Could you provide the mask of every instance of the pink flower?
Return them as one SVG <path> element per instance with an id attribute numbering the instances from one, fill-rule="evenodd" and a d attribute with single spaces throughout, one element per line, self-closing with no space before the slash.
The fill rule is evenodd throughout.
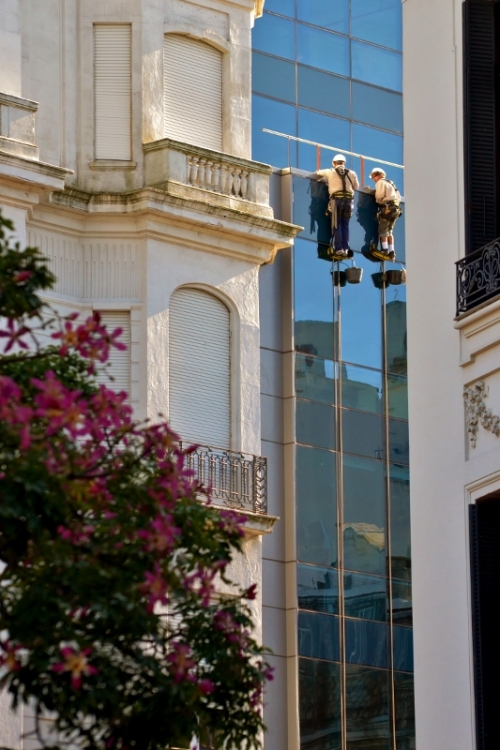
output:
<path id="1" fill-rule="evenodd" d="M 139 536 L 147 540 L 148 544 L 148 550 L 153 551 L 164 552 L 172 549 L 180 533 L 178 528 L 174 526 L 170 515 L 162 515 L 155 518 L 151 525 L 153 531 L 145 530 L 139 531 Z"/>
<path id="2" fill-rule="evenodd" d="M 10 672 L 20 671 L 21 665 L 16 655 L 16 654 L 21 648 L 21 646 L 11 644 L 8 640 L 0 644 L 0 647 L 4 653 L 0 653 L 0 667 L 5 667 Z"/>
<path id="3" fill-rule="evenodd" d="M 77 651 L 70 647 L 61 647 L 60 650 L 64 661 L 57 663 L 52 666 L 52 671 L 59 673 L 69 672 L 71 676 L 71 685 L 74 690 L 80 690 L 82 683 L 82 677 L 94 675 L 98 673 L 97 668 L 88 663 L 87 656 L 92 652 L 92 648 L 86 648 L 81 651 Z"/>
<path id="4" fill-rule="evenodd" d="M 72 391 L 68 389 L 60 382 L 52 371 L 47 371 L 44 381 L 33 377 L 31 382 L 40 392 L 35 396 L 34 401 L 36 408 L 35 415 L 48 420 L 47 435 L 53 434 L 62 428 L 67 428 L 72 436 L 77 436 L 81 430 L 84 410 L 86 406 L 79 391 Z"/>
<path id="5" fill-rule="evenodd" d="M 198 686 L 200 690 L 203 695 L 207 695 L 213 692 L 215 688 L 214 684 L 211 680 L 207 679 L 202 679 L 198 681 Z"/>
<path id="6" fill-rule="evenodd" d="M 145 572 L 145 581 L 140 587 L 143 592 L 149 595 L 148 611 L 152 612 L 157 602 L 164 603 L 168 603 L 168 588 L 161 572 L 160 566 L 156 564 L 154 572 Z"/>
<path id="7" fill-rule="evenodd" d="M 170 664 L 170 670 L 175 682 L 179 683 L 185 680 L 192 682 L 196 679 L 192 673 L 195 663 L 191 657 L 191 649 L 185 644 L 179 643 L 175 641 L 171 643 L 172 652 L 168 655 L 167 659 Z"/>
<path id="8" fill-rule="evenodd" d="M 24 270 L 19 272 L 12 277 L 12 281 L 17 284 L 17 283 L 21 283 L 29 279 L 33 274 L 33 272 L 28 270 Z"/>

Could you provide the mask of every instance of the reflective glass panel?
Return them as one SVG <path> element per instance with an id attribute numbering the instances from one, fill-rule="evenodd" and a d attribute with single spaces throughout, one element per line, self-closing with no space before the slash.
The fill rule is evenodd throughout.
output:
<path id="1" fill-rule="evenodd" d="M 407 335 L 406 312 L 406 292 L 404 287 L 398 285 L 394 287 L 388 287 L 386 294 L 386 314 L 387 336 L 387 367 L 389 371 L 402 375 L 406 375 L 407 371 Z"/>
<path id="2" fill-rule="evenodd" d="M 384 429 L 384 422 L 383 418 L 371 413 L 342 409 L 343 445 L 343 450 L 347 453 L 353 453 L 381 460 L 384 459 L 385 450 Z"/>
<path id="3" fill-rule="evenodd" d="M 409 464 L 409 445 L 408 422 L 403 420 L 389 419 L 389 433 L 390 459 L 397 463 L 402 462 L 400 463 Z"/>
<path id="4" fill-rule="evenodd" d="M 344 363 L 342 363 L 342 406 L 375 413 L 382 413 L 383 406 L 382 373 L 378 370 L 373 370 Z"/>
<path id="5" fill-rule="evenodd" d="M 400 53 L 384 49 L 360 42 L 352 40 L 351 46 L 352 62 L 352 78 L 370 83 L 374 85 L 400 92 L 402 91 L 402 57 Z"/>
<path id="6" fill-rule="evenodd" d="M 349 0 L 321 0 L 297 0 L 297 17 L 301 20 L 327 29 L 345 34 L 349 34 Z"/>
<path id="7" fill-rule="evenodd" d="M 341 746 L 340 678 L 340 665 L 330 661 L 319 661 L 301 658 L 299 662 L 299 704 L 301 743 L 303 747 L 318 750 L 340 750 Z"/>
<path id="8" fill-rule="evenodd" d="M 350 125 L 348 121 L 300 108 L 298 112 L 298 125 L 299 137 L 318 143 L 329 145 L 339 150 L 345 149 L 349 151 L 350 139 Z M 299 168 L 309 171 L 316 171 L 316 146 L 299 143 L 298 151 L 299 155 Z M 321 168 L 331 168 L 332 152 L 324 149 L 321 152 Z"/>
<path id="9" fill-rule="evenodd" d="M 348 79 L 333 75 L 311 68 L 299 64 L 298 69 L 298 101 L 299 105 L 347 118 L 350 118 L 350 83 Z"/>
<path id="10" fill-rule="evenodd" d="M 408 419 L 408 385 L 406 377 L 389 374 L 388 379 L 389 415 L 394 417 L 398 417 L 404 419 Z"/>
<path id="11" fill-rule="evenodd" d="M 267 14 L 261 19 L 256 21 L 252 34 L 252 43 L 253 49 L 270 53 L 274 55 L 292 60 L 294 60 L 295 46 L 294 22 L 290 20 Z"/>
<path id="12" fill-rule="evenodd" d="M 346 702 L 347 720 L 347 747 L 351 750 L 358 750 L 363 747 L 371 750 L 390 750 L 389 706 L 390 672 L 379 669 L 372 669 L 348 664 L 346 670 L 347 690 Z"/>
<path id="13" fill-rule="evenodd" d="M 386 530 L 385 468 L 383 462 L 354 456 L 344 455 L 344 547 L 345 567 L 350 570 L 354 570 L 385 575 L 386 569 Z"/>
<path id="14" fill-rule="evenodd" d="M 322 403 L 297 399 L 296 410 L 296 438 L 298 443 L 320 447 L 335 450 L 335 412 L 333 407 Z"/>
<path id="15" fill-rule="evenodd" d="M 338 661 L 340 657 L 339 636 L 339 622 L 338 618 L 330 615 L 323 615 L 306 612 L 299 612 L 298 619 L 298 639 L 299 655 L 312 658 L 324 659 L 331 661 Z"/>
<path id="16" fill-rule="evenodd" d="M 254 92 L 295 103 L 295 64 L 260 53 L 254 52 L 252 56 L 252 80 Z"/>
<path id="17" fill-rule="evenodd" d="M 297 58 L 298 62 L 349 77 L 350 71 L 349 48 L 350 42 L 349 38 L 313 27 L 297 23 Z"/>
<path id="18" fill-rule="evenodd" d="M 402 50 L 402 18 L 401 13 L 402 5 L 400 0 L 351 0 L 351 30 L 352 36 L 367 40 L 383 46 L 390 47 L 397 50 Z"/>
<path id="19" fill-rule="evenodd" d="M 412 587 L 410 582 L 393 579 L 392 585 L 393 597 L 393 623 L 412 627 Z"/>
<path id="20" fill-rule="evenodd" d="M 301 354 L 295 354 L 295 383 L 296 395 L 305 398 L 323 402 L 333 404 L 335 396 L 334 389 L 334 361 Z"/>
<path id="21" fill-rule="evenodd" d="M 352 116 L 354 120 L 384 129 L 402 133 L 403 127 L 402 95 L 361 83 L 353 82 L 352 87 Z"/>
<path id="22" fill-rule="evenodd" d="M 344 577 L 345 605 L 345 616 L 360 618 L 368 620 L 386 621 L 387 617 L 388 604 L 387 595 L 387 579 L 382 577 L 365 575 L 347 572 Z"/>
<path id="23" fill-rule="evenodd" d="M 288 165 L 288 147 L 285 139 L 262 132 L 262 127 L 293 135 L 296 134 L 295 118 L 296 108 L 292 105 L 286 104 L 255 95 L 252 98 L 252 137 L 253 149 L 252 158 L 258 161 L 284 167 Z M 294 159 L 295 148 L 291 147 L 291 163 L 293 167 L 296 163 Z"/>
<path id="24" fill-rule="evenodd" d="M 305 178 L 293 175 L 293 222 L 304 228 L 299 237 L 307 237 L 315 242 L 328 245 L 331 237 L 331 220 L 326 214 L 328 203 L 328 189 L 325 183 L 316 179 Z"/>
<path id="25" fill-rule="evenodd" d="M 326 566 L 335 566 L 337 562 L 336 511 L 336 492 L 335 477 L 336 473 L 335 454 L 321 449 L 296 446 L 296 493 L 297 515 L 297 538 L 298 556 L 301 561 Z"/>
<path id="26" fill-rule="evenodd" d="M 413 672 L 413 632 L 412 628 L 395 626 L 393 628 L 394 654 L 394 669 L 399 671 L 408 672 Z"/>
<path id="27" fill-rule="evenodd" d="M 387 625 L 380 623 L 367 621 L 359 619 L 352 619 L 346 618 L 345 624 L 346 640 L 346 661 L 351 664 L 358 664 L 369 666 L 384 668 L 388 667 L 387 650 Z"/>
<path id="28" fill-rule="evenodd" d="M 360 254 L 356 254 L 356 264 L 364 270 L 362 284 L 347 284 L 341 291 L 342 327 L 342 359 L 348 363 L 364 365 L 376 369 L 381 369 L 383 364 L 382 349 L 382 329 L 381 325 L 382 303 L 381 291 L 372 282 L 371 275 L 379 270 L 378 266 Z"/>
<path id="29" fill-rule="evenodd" d="M 394 677 L 395 705 L 396 742 L 397 750 L 413 750 L 415 747 L 415 719 L 414 696 L 414 684 L 413 675 L 395 672 Z"/>
<path id="30" fill-rule="evenodd" d="M 318 258 L 317 247 L 314 243 L 300 239 L 295 241 L 294 254 L 295 321 L 295 344 L 298 351 L 320 356 L 329 359 L 333 359 L 333 291 L 329 264 Z"/>
<path id="31" fill-rule="evenodd" d="M 310 565 L 297 565 L 297 572 L 298 598 L 299 608 L 304 609 L 333 614 L 338 614 L 338 570 L 331 568 L 322 568 Z"/>
<path id="32" fill-rule="evenodd" d="M 291 17 L 295 17 L 295 0 L 266 0 L 265 5 L 265 11 L 271 11 L 283 15 Z M 264 20 L 268 17 L 264 14 Z M 256 24 L 260 21 L 257 19 Z"/>
<path id="33" fill-rule="evenodd" d="M 353 151 L 370 156 L 399 164 L 403 164 L 403 139 L 401 136 L 379 130 L 366 126 L 357 124 L 353 124 L 352 128 L 353 138 Z M 394 170 L 397 172 L 396 177 L 391 177 L 390 168 L 385 168 L 389 177 L 393 180 L 401 191 L 402 175 L 402 170 Z M 370 186 L 374 187 L 373 181 L 369 181 Z M 368 183 L 369 168 L 366 178 Z"/>
<path id="34" fill-rule="evenodd" d="M 407 580 L 411 579 L 411 544 L 410 521 L 410 497 L 409 466 L 390 464 L 391 518 L 392 564 L 392 575 L 398 579 Z"/>

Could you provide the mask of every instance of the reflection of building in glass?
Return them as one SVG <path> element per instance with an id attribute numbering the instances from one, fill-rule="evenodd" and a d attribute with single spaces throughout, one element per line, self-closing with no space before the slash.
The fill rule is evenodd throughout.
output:
<path id="1" fill-rule="evenodd" d="M 371 280 L 382 268 L 367 255 L 377 233 L 374 196 L 359 190 L 350 227 L 355 263 L 365 271 L 362 283 L 333 288 L 326 252 L 330 239 L 326 186 L 313 178 L 317 157 L 315 147 L 286 141 L 262 132 L 265 128 L 402 163 L 401 78 L 401 6 L 399 0 L 336 0 L 266 0 L 266 11 L 255 27 L 253 81 L 254 157 L 275 165 L 273 191 L 275 206 L 282 206 L 281 218 L 305 227 L 291 252 L 283 253 L 276 268 L 262 269 L 261 317 L 276 324 L 263 326 L 261 343 L 269 387 L 263 388 L 263 453 L 269 457 L 271 469 L 284 476 L 283 485 L 276 484 L 274 512 L 282 518 L 282 538 L 264 539 L 264 555 L 269 576 L 282 581 L 287 597 L 279 603 L 275 590 L 264 591 L 264 641 L 272 639 L 277 678 L 269 688 L 265 716 L 268 729 L 265 745 L 273 750 L 413 750 L 415 746 L 413 698 L 412 617 L 406 362 L 406 288 L 401 285 L 383 289 Z M 397 260 L 405 261 L 404 217 L 396 225 Z M 329 167 L 333 154 L 323 149 L 320 154 L 321 168 Z M 403 188 L 402 175 L 390 168 L 387 175 Z M 349 166 L 360 172 L 359 160 L 351 159 Z M 285 718 L 278 707 L 286 706 Z"/>

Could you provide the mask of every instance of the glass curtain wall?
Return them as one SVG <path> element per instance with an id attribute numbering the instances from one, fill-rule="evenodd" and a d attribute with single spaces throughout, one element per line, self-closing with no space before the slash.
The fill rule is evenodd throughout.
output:
<path id="1" fill-rule="evenodd" d="M 315 181 L 295 173 L 293 179 L 293 222 L 304 227 L 293 252 L 296 410 L 296 479 L 299 679 L 301 747 L 305 750 L 411 750 L 415 749 L 414 723 L 406 349 L 406 300 L 404 284 L 385 287 L 381 279 L 382 265 L 371 260 L 367 251 L 375 230 L 373 198 L 359 192 L 351 225 L 351 243 L 355 264 L 364 270 L 361 284 L 336 284 L 331 272 L 346 267 L 324 260 L 329 233 L 325 194 Z M 261 132 L 265 128 L 402 164 L 401 0 L 266 0 L 264 16 L 255 23 L 253 46 L 253 158 L 280 167 L 293 166 L 310 173 L 316 169 L 315 147 L 298 144 Z M 404 216 L 396 225 L 395 242 L 398 261 L 404 263 Z M 388 168 L 388 176 L 404 190 L 401 170 Z M 330 166 L 332 152 L 321 150 L 322 168 Z M 386 269 L 401 269 L 401 265 L 386 264 Z"/>

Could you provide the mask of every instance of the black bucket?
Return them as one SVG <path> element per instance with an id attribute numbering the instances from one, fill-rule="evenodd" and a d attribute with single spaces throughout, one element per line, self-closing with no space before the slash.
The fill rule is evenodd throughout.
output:
<path id="1" fill-rule="evenodd" d="M 363 273 L 363 269 L 355 266 L 346 269 L 345 273 L 347 282 L 351 284 L 357 284 L 361 282 Z"/>
<path id="2" fill-rule="evenodd" d="M 346 272 L 344 271 L 335 271 L 337 270 L 333 271 L 333 282 L 335 286 L 339 286 L 342 287 L 346 286 L 347 279 L 346 276 Z"/>

